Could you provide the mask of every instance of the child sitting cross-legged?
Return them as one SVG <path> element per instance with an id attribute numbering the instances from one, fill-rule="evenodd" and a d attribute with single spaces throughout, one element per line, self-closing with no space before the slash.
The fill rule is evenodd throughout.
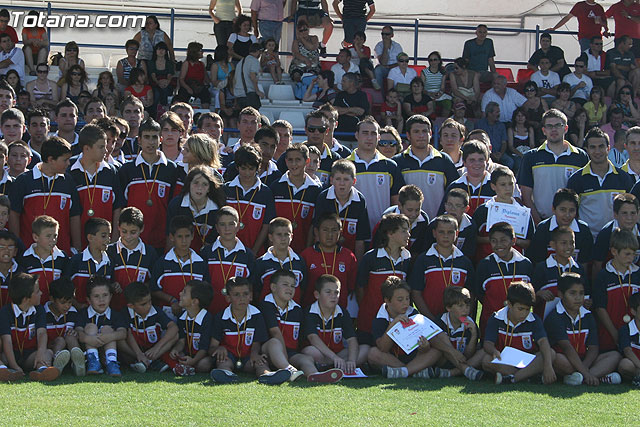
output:
<path id="1" fill-rule="evenodd" d="M 629 299 L 629 308 L 633 316 L 632 320 L 621 327 L 618 334 L 619 347 L 624 356 L 618 366 L 618 371 L 626 378 L 632 378 L 632 385 L 637 388 L 640 387 L 640 317 L 637 316 L 640 314 L 640 293 L 634 293 Z"/>

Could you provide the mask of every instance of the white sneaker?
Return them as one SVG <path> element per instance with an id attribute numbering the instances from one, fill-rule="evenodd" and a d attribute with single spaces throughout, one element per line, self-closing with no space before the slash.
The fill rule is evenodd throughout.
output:
<path id="1" fill-rule="evenodd" d="M 71 355 L 69 351 L 65 349 L 63 349 L 56 353 L 54 357 L 53 363 L 52 365 L 59 370 L 61 374 L 63 370 L 69 362 L 71 357 Z"/>
<path id="2" fill-rule="evenodd" d="M 579 372 L 573 372 L 572 374 L 568 375 L 565 376 L 563 381 L 565 385 L 576 386 L 581 385 L 584 379 L 582 374 Z"/>
<path id="3" fill-rule="evenodd" d="M 130 364 L 130 367 L 134 372 L 139 373 L 145 373 L 147 369 L 145 364 L 141 362 L 135 362 L 137 363 Z"/>
<path id="4" fill-rule="evenodd" d="M 620 374 L 616 372 L 613 372 L 609 374 L 601 378 L 600 377 L 600 382 L 606 384 L 620 384 L 622 381 Z"/>
<path id="5" fill-rule="evenodd" d="M 289 382 L 293 382 L 301 376 L 304 375 L 304 372 L 300 370 L 294 369 L 292 369 L 291 372 L 291 376 L 289 380 Z"/>
<path id="6" fill-rule="evenodd" d="M 86 376 L 86 364 L 84 352 L 78 347 L 71 348 L 70 356 L 71 355 L 72 366 L 75 376 Z"/>
<path id="7" fill-rule="evenodd" d="M 407 376 L 406 372 L 406 368 L 398 367 L 383 366 L 382 371 L 384 377 L 387 378 L 391 379 L 396 378 L 406 378 Z"/>

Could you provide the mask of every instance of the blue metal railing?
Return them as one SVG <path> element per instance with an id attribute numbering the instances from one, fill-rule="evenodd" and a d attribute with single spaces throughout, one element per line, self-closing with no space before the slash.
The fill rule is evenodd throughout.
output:
<path id="1" fill-rule="evenodd" d="M 368 21 L 366 26 L 379 27 L 391 25 L 395 28 L 408 28 L 413 29 L 414 38 L 413 55 L 414 66 L 428 58 L 419 56 L 419 34 L 421 29 L 455 30 L 464 31 L 475 31 L 477 26 L 431 24 L 421 24 L 419 19 L 415 19 L 413 23 L 401 22 Z M 170 22 L 169 36 L 173 41 L 175 33 L 175 19 L 211 20 L 209 14 L 196 14 L 176 13 L 173 7 L 168 12 L 150 13 L 160 18 L 168 18 Z M 114 13 L 114 11 L 103 9 L 82 9 L 58 7 L 52 7 L 52 3 L 48 1 L 46 11 L 48 16 L 54 12 L 96 14 Z M 499 27 L 490 27 L 489 30 L 493 32 L 502 32 L 528 34 L 535 34 L 536 51 L 539 47 L 539 39 L 542 32 L 538 24 L 535 29 Z M 118 49 L 124 46 L 119 45 L 92 43 L 77 43 L 81 47 Z M 505 65 L 526 65 L 525 61 L 495 60 L 496 64 Z M 42 10 L 38 8 L 25 6 L 11 6 L 11 10 Z M 50 46 L 65 46 L 65 42 L 51 42 L 51 29 L 47 28 Z M 144 13 L 120 10 L 116 12 L 121 15 L 140 15 Z M 552 34 L 569 35 L 577 35 L 575 31 L 553 31 Z M 186 51 L 186 47 L 174 47 L 175 51 Z M 280 54 L 291 56 L 290 52 L 281 51 Z M 334 24 L 342 24 L 340 20 L 335 20 Z M 213 49 L 204 49 L 205 52 L 213 52 Z M 450 62 L 453 58 L 442 58 Z"/>

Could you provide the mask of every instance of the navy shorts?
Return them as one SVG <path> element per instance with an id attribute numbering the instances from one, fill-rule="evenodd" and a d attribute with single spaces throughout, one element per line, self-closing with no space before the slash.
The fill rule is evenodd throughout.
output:
<path id="1" fill-rule="evenodd" d="M 37 351 L 37 349 L 24 349 L 22 353 L 18 350 L 14 349 L 14 356 L 17 364 L 25 369 L 31 370 L 32 366 L 28 367 L 25 367 L 24 364 L 29 357 L 31 355 Z"/>
<path id="2" fill-rule="evenodd" d="M 239 360 L 242 362 L 243 368 L 246 364 L 250 359 L 250 357 L 248 356 L 240 358 L 239 358 L 233 354 L 229 351 L 227 351 L 227 355 L 228 357 L 232 362 L 235 369 L 236 367 L 236 362 Z"/>
<path id="3" fill-rule="evenodd" d="M 371 346 L 375 346 L 375 341 L 371 333 L 360 330 L 359 331 L 358 329 L 357 334 L 358 343 L 362 345 L 363 344 L 369 345 Z"/>

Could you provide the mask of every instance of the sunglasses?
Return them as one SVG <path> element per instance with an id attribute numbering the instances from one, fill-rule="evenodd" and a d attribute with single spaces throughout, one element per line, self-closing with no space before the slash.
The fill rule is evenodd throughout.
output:
<path id="1" fill-rule="evenodd" d="M 440 61 L 440 59 L 438 58 L 429 58 L 428 60 L 429 62 L 436 61 Z"/>
<path id="2" fill-rule="evenodd" d="M 397 60 L 397 62 L 402 63 L 407 63 L 410 61 L 407 59 L 403 59 L 401 60 Z"/>
<path id="3" fill-rule="evenodd" d="M 298 32 L 307 32 L 310 30 L 307 28 L 303 28 L 298 30 L 300 31 Z"/>
<path id="4" fill-rule="evenodd" d="M 46 70 L 40 69 L 36 71 L 38 72 L 36 73 L 41 74 L 46 74 L 50 71 Z"/>
<path id="5" fill-rule="evenodd" d="M 78 49 L 74 48 L 70 48 L 65 50 L 68 52 L 78 52 Z"/>
<path id="6" fill-rule="evenodd" d="M 395 140 L 381 140 L 377 142 L 379 146 L 388 146 L 393 147 L 399 145 L 399 143 Z"/>
<path id="7" fill-rule="evenodd" d="M 389 36 L 393 34 L 389 32 L 388 32 L 381 32 L 381 35 L 384 36 Z"/>
<path id="8" fill-rule="evenodd" d="M 325 126 L 309 126 L 308 125 L 307 130 L 309 133 L 315 133 L 313 132 L 320 133 L 325 133 L 327 129 L 327 127 Z"/>
<path id="9" fill-rule="evenodd" d="M 73 76 L 80 76 L 83 75 L 79 72 L 71 72 L 70 74 Z"/>
<path id="10" fill-rule="evenodd" d="M 124 131 L 120 133 L 119 136 L 119 137 L 123 139 L 127 137 L 128 133 L 125 131 Z"/>
<path id="11" fill-rule="evenodd" d="M 536 90 L 535 88 L 531 87 L 527 88 L 525 88 L 525 92 L 535 92 Z"/>
<path id="12" fill-rule="evenodd" d="M 631 92 L 627 91 L 623 91 L 619 93 L 621 93 L 621 95 L 631 95 Z"/>

